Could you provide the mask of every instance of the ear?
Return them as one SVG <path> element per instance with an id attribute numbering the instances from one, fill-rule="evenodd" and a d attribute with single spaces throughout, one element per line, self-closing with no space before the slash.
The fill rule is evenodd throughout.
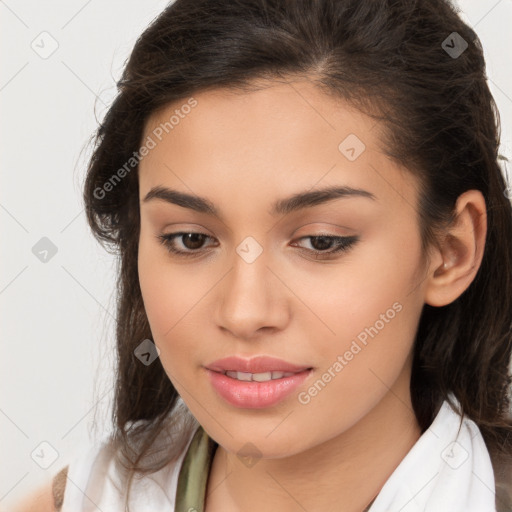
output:
<path id="1" fill-rule="evenodd" d="M 449 304 L 458 298 L 469 286 L 477 274 L 483 257 L 487 228 L 487 220 L 485 199 L 479 190 L 468 190 L 459 196 L 456 205 L 456 218 L 453 224 L 446 228 L 445 235 L 434 252 L 429 270 L 425 291 L 425 301 L 428 305 L 439 307 Z"/>

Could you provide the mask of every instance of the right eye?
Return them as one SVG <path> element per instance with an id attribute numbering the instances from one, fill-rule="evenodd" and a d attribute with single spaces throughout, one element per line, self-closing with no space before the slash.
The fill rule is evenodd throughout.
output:
<path id="1" fill-rule="evenodd" d="M 204 240 L 213 238 L 203 233 L 193 232 L 178 232 L 174 233 L 157 235 L 157 238 L 167 249 L 171 253 L 181 256 L 192 256 L 201 252 Z M 181 247 L 176 247 L 176 239 L 180 242 Z"/>

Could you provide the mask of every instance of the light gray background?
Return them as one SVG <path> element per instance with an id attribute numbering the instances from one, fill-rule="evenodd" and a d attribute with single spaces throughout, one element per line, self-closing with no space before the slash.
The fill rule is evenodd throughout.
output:
<path id="1" fill-rule="evenodd" d="M 115 92 L 115 83 L 137 37 L 154 17 L 166 6 L 166 1 L 73 0 L 44 2 L 13 0 L 0 1 L 0 26 L 2 69 L 0 76 L 1 135 L 0 139 L 1 167 L 0 209 L 1 245 L 0 305 L 2 316 L 0 372 L 2 392 L 0 398 L 0 509 L 49 478 L 98 438 L 108 434 L 112 392 L 112 350 L 114 338 L 114 259 L 95 242 L 87 226 L 82 204 L 81 189 L 90 148 L 85 145 L 104 113 Z M 512 11 L 512 0 L 459 0 L 463 16 L 481 38 L 487 60 L 489 84 L 499 108 L 502 121 L 502 154 L 512 157 L 512 68 L 510 60 Z M 45 236 L 58 248 L 56 254 L 43 264 L 31 250 Z M 47 469 L 39 467 L 52 461 L 52 449 L 40 442 L 48 442 L 59 456 Z M 37 53 L 51 50 L 51 44 L 58 44 L 56 51 L 45 59 Z"/>

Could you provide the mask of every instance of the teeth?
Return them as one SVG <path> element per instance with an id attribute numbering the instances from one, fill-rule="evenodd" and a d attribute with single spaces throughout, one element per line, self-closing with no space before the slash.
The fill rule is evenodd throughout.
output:
<path id="1" fill-rule="evenodd" d="M 290 376 L 295 374 L 292 372 L 286 372 L 276 371 L 260 373 L 251 373 L 231 371 L 226 371 L 224 374 L 232 378 L 243 381 L 250 381 L 263 382 L 278 379 Z"/>

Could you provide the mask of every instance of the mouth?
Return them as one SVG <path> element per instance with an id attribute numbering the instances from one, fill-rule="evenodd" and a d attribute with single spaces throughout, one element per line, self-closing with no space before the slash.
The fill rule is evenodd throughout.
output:
<path id="1" fill-rule="evenodd" d="M 259 382 L 265 382 L 273 380 L 276 380 L 292 376 L 301 373 L 312 370 L 312 368 L 306 368 L 306 369 L 296 372 L 271 371 L 258 373 L 242 372 L 237 371 L 221 370 L 217 371 L 212 369 L 215 373 L 219 373 L 236 380 L 250 382 L 250 381 Z"/>
<path id="2" fill-rule="evenodd" d="M 291 395 L 295 390 L 306 382 L 313 373 L 314 368 L 304 368 L 291 372 L 277 370 L 255 373 L 218 369 L 205 368 L 212 387 L 223 400 L 232 406 L 244 409 L 261 409 L 276 405 Z"/>

